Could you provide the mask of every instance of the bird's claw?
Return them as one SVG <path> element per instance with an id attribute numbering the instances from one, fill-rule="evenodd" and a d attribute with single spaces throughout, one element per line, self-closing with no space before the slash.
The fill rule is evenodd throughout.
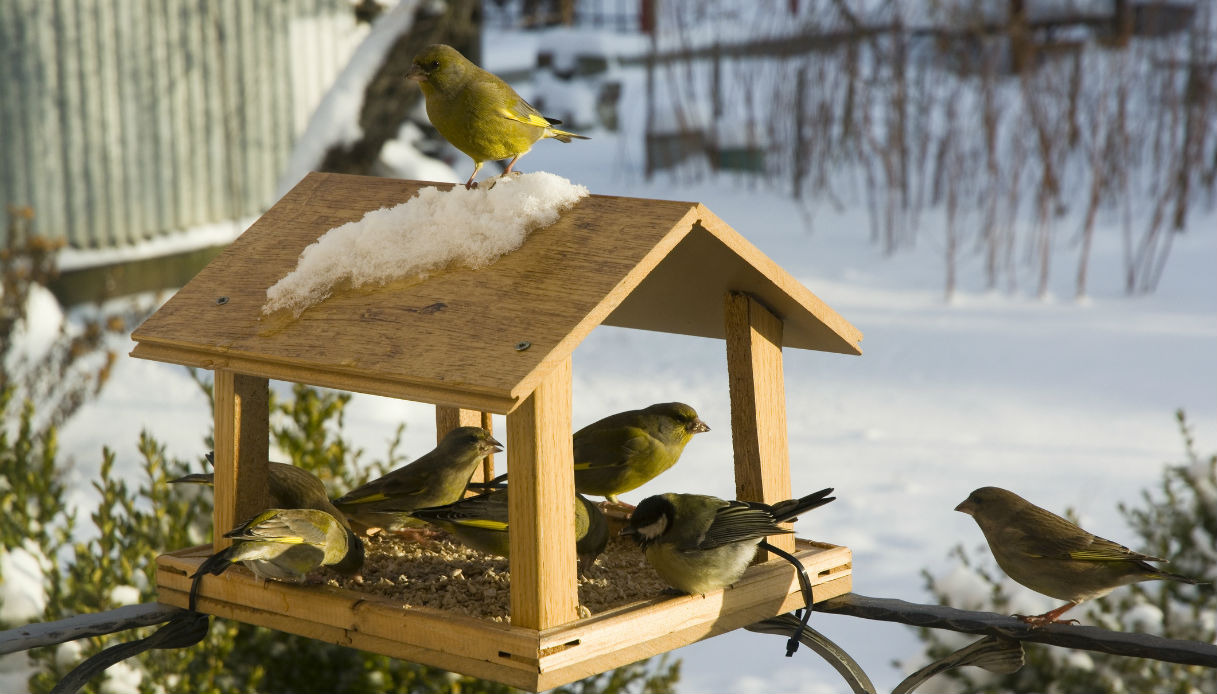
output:
<path id="1" fill-rule="evenodd" d="M 1075 625 L 1080 624 L 1078 620 L 1074 619 L 1056 619 L 1052 614 L 1034 615 L 1021 615 L 1015 614 L 1014 617 L 1034 629 L 1042 628 L 1047 626 L 1056 624 L 1065 625 Z"/>

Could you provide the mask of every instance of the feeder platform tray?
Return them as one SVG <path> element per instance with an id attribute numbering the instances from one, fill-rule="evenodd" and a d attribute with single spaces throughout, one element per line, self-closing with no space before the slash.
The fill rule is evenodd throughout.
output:
<path id="1" fill-rule="evenodd" d="M 328 586 L 303 586 L 257 579 L 244 570 L 231 570 L 203 582 L 198 608 L 202 612 L 496 681 L 531 691 L 549 689 L 800 608 L 804 604 L 794 569 L 785 560 L 777 559 L 753 566 L 734 586 L 702 596 L 656 596 L 540 631 L 419 607 L 409 608 L 383 596 Z M 817 603 L 851 591 L 851 551 L 845 547 L 798 539 L 795 555 L 806 568 Z M 186 608 L 192 575 L 212 551 L 211 546 L 198 546 L 157 557 L 159 602 Z"/>

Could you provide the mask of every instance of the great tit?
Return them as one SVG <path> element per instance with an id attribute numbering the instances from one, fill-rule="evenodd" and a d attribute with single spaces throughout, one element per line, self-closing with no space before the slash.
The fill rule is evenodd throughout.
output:
<path id="1" fill-rule="evenodd" d="M 801 514 L 833 501 L 832 488 L 827 488 L 801 498 L 788 500 L 771 505 L 756 502 L 730 501 L 707 495 L 669 493 L 646 498 L 638 505 L 621 534 L 632 536 L 643 547 L 648 562 L 671 587 L 688 594 L 703 594 L 732 584 L 740 578 L 755 556 L 757 547 L 766 536 L 793 532 L 777 524 L 791 521 Z"/>

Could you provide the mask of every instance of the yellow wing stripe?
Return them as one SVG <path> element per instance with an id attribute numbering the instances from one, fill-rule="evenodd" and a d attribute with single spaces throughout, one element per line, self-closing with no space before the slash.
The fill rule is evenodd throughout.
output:
<path id="1" fill-rule="evenodd" d="M 470 520 L 451 521 L 458 525 L 498 531 L 507 530 L 508 524 L 500 521 L 472 519 Z"/>
<path id="2" fill-rule="evenodd" d="M 538 127 L 547 128 L 551 124 L 544 118 L 535 114 L 530 114 L 523 116 L 505 109 L 501 109 L 499 114 L 504 117 L 522 123 Z"/>

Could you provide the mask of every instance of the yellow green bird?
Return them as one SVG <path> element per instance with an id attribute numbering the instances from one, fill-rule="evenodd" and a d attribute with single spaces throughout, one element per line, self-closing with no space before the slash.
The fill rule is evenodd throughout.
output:
<path id="1" fill-rule="evenodd" d="M 611 503 L 618 504 L 617 495 L 635 489 L 674 465 L 693 435 L 710 430 L 691 406 L 678 402 L 655 404 L 643 409 L 620 412 L 588 425 L 573 434 L 575 487 L 579 493 L 604 496 Z"/>
<path id="2" fill-rule="evenodd" d="M 353 532 L 328 513 L 314 509 L 268 509 L 256 515 L 223 536 L 235 541 L 229 547 L 214 554 L 202 563 L 192 577 L 189 604 L 191 610 L 195 609 L 202 578 L 208 574 L 219 575 L 235 563 L 241 562 L 259 578 L 299 583 L 304 581 L 309 573 L 323 566 L 329 566 L 346 575 L 354 575 L 362 568 L 364 557 L 363 544 Z"/>
<path id="3" fill-rule="evenodd" d="M 540 139 L 551 138 L 567 143 L 574 139 L 590 138 L 554 128 L 562 122 L 542 115 L 504 81 L 474 64 L 450 46 L 436 43 L 416 56 L 406 77 L 419 83 L 425 99 L 427 114 L 433 125 L 444 138 L 474 161 L 474 170 L 465 185 L 467 189 L 474 186 L 473 180 L 485 162 L 512 157 L 503 175 L 511 173 L 516 162 Z"/>
<path id="4" fill-rule="evenodd" d="M 271 461 L 268 464 L 268 483 L 269 503 L 271 507 L 285 509 L 314 509 L 327 512 L 340 521 L 345 527 L 349 527 L 346 516 L 334 506 L 322 481 L 310 472 L 294 465 Z M 185 483 L 202 484 L 214 487 L 214 473 L 198 473 L 171 480 L 172 484 Z M 214 454 L 210 451 L 206 456 L 214 465 Z"/>
<path id="5" fill-rule="evenodd" d="M 1033 504 L 1015 493 L 996 487 L 982 487 L 974 491 L 954 509 L 972 516 L 980 528 L 1000 568 L 1013 580 L 1044 595 L 1066 601 L 1065 605 L 1036 616 L 1017 615 L 1021 620 L 1034 626 L 1042 626 L 1057 622 L 1062 614 L 1084 600 L 1100 597 L 1121 586 L 1148 580 L 1171 580 L 1194 584 L 1199 583 L 1196 579 L 1160 570 L 1147 563 L 1167 560 L 1132 551 L 1124 546 L 1089 533 L 1066 519 Z"/>
<path id="6" fill-rule="evenodd" d="M 436 448 L 414 461 L 351 491 L 333 502 L 342 512 L 368 526 L 395 529 L 410 524 L 407 512 L 415 509 L 449 504 L 461 498 L 472 475 L 484 456 L 502 450 L 502 446 L 485 428 L 468 426 L 456 428 L 447 433 Z"/>
<path id="7" fill-rule="evenodd" d="M 488 493 L 470 497 L 443 506 L 413 510 L 412 515 L 446 531 L 464 544 L 486 553 L 505 557 L 509 556 L 508 508 L 508 488 L 502 488 Z M 607 545 L 608 537 L 607 521 L 599 507 L 576 493 L 575 516 L 576 550 L 581 573 L 591 566 Z"/>

